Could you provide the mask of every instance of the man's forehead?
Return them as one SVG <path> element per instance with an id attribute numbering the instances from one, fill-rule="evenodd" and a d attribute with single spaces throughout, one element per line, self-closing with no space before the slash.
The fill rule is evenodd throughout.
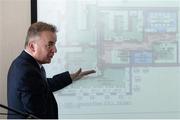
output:
<path id="1" fill-rule="evenodd" d="M 52 42 L 56 42 L 57 40 L 57 38 L 56 33 L 49 31 L 44 31 L 40 33 L 40 36 L 45 39 Z"/>

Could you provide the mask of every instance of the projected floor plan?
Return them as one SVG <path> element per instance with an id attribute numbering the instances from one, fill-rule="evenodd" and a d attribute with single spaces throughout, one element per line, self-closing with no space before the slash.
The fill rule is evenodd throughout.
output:
<path id="1" fill-rule="evenodd" d="M 126 1 L 127 0 L 114 0 L 110 1 L 96 0 L 68 0 L 63 2 L 64 6 L 58 11 L 58 7 L 54 7 L 58 12 L 53 14 L 51 18 L 55 17 L 58 18 L 54 20 L 59 29 L 57 47 L 59 50 L 51 65 L 46 67 L 47 71 L 51 75 L 58 71 L 64 70 L 75 71 L 80 67 L 84 70 L 91 69 L 95 69 L 97 73 L 74 83 L 66 88 L 56 93 L 56 99 L 59 101 L 60 115 L 66 118 L 89 118 L 113 118 L 153 118 L 156 114 L 155 118 L 163 118 L 165 114 L 167 118 L 180 118 L 180 103 L 177 101 L 180 100 L 180 93 L 178 91 L 180 86 L 179 77 L 179 26 L 178 22 L 179 16 L 179 9 L 175 1 L 172 7 L 168 2 L 160 2 L 160 6 L 154 6 L 154 4 L 150 2 L 145 2 L 140 4 Z M 170 103 L 168 98 L 172 98 Z"/>

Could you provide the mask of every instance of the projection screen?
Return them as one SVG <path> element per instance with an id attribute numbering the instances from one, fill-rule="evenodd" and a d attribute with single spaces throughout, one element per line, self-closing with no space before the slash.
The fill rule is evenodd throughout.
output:
<path id="1" fill-rule="evenodd" d="M 37 0 L 37 20 L 42 21 L 56 25 L 58 29 L 56 46 L 57 52 L 54 57 L 51 64 L 45 66 L 48 78 L 56 74 L 66 71 L 74 72 L 80 68 L 83 70 L 95 69 L 96 73 L 77 81 L 65 88 L 54 93 L 58 104 L 60 118 L 89 119 L 97 119 L 134 118 L 180 118 L 180 59 L 179 55 L 180 50 L 179 21 L 180 15 L 179 10 L 180 0 Z"/>

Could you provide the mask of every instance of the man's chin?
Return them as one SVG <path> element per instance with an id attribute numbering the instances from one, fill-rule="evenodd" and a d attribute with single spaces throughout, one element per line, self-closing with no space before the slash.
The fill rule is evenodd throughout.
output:
<path id="1" fill-rule="evenodd" d="M 47 64 L 51 63 L 51 60 L 48 60 L 43 63 L 43 64 Z"/>
<path id="2" fill-rule="evenodd" d="M 49 60 L 48 59 L 47 64 L 51 63 L 51 60 Z"/>

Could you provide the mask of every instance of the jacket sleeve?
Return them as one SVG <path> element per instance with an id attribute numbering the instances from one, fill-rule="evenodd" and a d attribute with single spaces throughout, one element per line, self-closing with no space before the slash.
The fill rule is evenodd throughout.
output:
<path id="1" fill-rule="evenodd" d="M 50 90 L 53 92 L 63 88 L 67 86 L 72 83 L 72 80 L 68 71 L 65 72 L 60 74 L 58 74 L 56 75 L 51 78 L 47 78 L 48 85 Z"/>

